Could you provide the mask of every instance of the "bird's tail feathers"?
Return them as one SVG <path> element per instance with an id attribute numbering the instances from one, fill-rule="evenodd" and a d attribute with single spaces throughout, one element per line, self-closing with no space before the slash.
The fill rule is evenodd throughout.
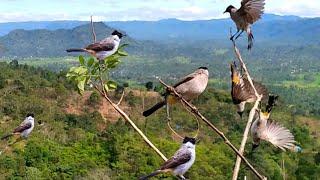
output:
<path id="1" fill-rule="evenodd" d="M 158 103 L 149 109 L 143 112 L 143 116 L 146 117 L 150 115 L 165 105 L 167 103 L 164 101 L 162 101 Z"/>
<path id="2" fill-rule="evenodd" d="M 248 32 L 248 50 L 249 50 L 253 47 L 253 43 L 254 37 L 251 30 L 249 31 Z"/>
<path id="3" fill-rule="evenodd" d="M 156 170 L 158 171 L 154 171 L 154 172 L 150 174 L 139 178 L 139 180 L 146 180 L 161 173 L 161 170 Z"/>
<path id="4" fill-rule="evenodd" d="M 86 50 L 85 49 L 77 48 L 73 48 L 71 49 L 67 49 L 66 52 L 86 52 Z"/>
<path id="5" fill-rule="evenodd" d="M 2 137 L 1 136 L 1 140 L 5 140 L 12 136 L 14 134 L 10 134 L 6 135 Z"/>
<path id="6" fill-rule="evenodd" d="M 290 150 L 294 150 L 296 146 L 293 134 L 286 128 L 279 124 L 275 122 L 268 122 L 266 132 L 267 139 L 266 140 L 273 144 L 275 146 L 279 148 L 284 151 L 286 151 L 286 149 Z"/>

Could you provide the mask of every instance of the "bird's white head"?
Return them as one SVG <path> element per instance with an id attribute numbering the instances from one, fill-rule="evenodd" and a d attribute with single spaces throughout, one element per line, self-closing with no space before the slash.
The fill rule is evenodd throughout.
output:
<path id="1" fill-rule="evenodd" d="M 33 113 L 29 113 L 26 115 L 26 119 L 33 122 L 34 120 L 34 114 Z"/>
<path id="2" fill-rule="evenodd" d="M 115 39 L 115 40 L 120 41 L 120 39 L 124 36 L 126 36 L 120 32 L 116 30 L 112 32 L 112 34 Z"/>
<path id="3" fill-rule="evenodd" d="M 188 148 L 189 149 L 194 149 L 195 148 L 196 140 L 195 138 L 185 137 L 183 141 L 183 146 Z"/>
<path id="4" fill-rule="evenodd" d="M 198 70 L 199 72 L 207 75 L 208 76 L 209 76 L 209 72 L 207 67 L 199 67 Z"/>

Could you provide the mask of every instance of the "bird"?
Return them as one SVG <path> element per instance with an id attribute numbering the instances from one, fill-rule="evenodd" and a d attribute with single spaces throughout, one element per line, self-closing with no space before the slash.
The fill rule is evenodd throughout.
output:
<path id="1" fill-rule="evenodd" d="M 259 145 L 261 140 L 267 141 L 284 151 L 289 150 L 296 152 L 301 152 L 302 148 L 296 145 L 295 146 L 295 142 L 293 134 L 285 127 L 276 122 L 269 119 L 271 113 L 272 107 L 274 107 L 275 103 L 278 98 L 278 97 L 274 95 L 270 95 L 269 98 L 268 104 L 265 112 L 258 110 L 255 115 L 255 119 L 251 127 L 251 134 L 253 139 L 252 150 L 256 149 Z"/>
<path id="2" fill-rule="evenodd" d="M 236 63 L 234 62 L 230 64 L 231 80 L 232 83 L 231 92 L 232 99 L 237 108 L 237 113 L 240 115 L 241 119 L 245 108 L 245 104 L 247 103 L 251 103 L 255 102 L 257 98 L 255 94 L 254 90 L 251 85 L 246 76 L 241 75 L 239 71 L 237 69 Z M 253 83 L 259 95 L 263 94 L 263 100 L 267 99 L 269 94 L 267 88 L 263 85 L 257 82 L 253 81 Z"/>
<path id="3" fill-rule="evenodd" d="M 190 101 L 196 98 L 205 91 L 206 88 L 208 83 L 209 73 L 208 68 L 206 67 L 199 67 L 196 71 L 184 77 L 177 83 L 173 86 L 176 92 L 180 94 L 185 100 Z M 165 100 L 159 102 L 155 105 L 149 109 L 143 112 L 143 116 L 147 117 L 162 107 L 167 104 L 175 104 L 177 100 L 178 99 L 174 96 L 169 94 L 171 93 L 167 91 L 164 96 L 165 96 Z"/>
<path id="4" fill-rule="evenodd" d="M 100 62 L 101 61 L 110 56 L 114 54 L 117 50 L 119 46 L 121 40 L 123 36 L 126 36 L 120 32 L 116 30 L 114 30 L 111 35 L 102 40 L 91 44 L 84 48 L 76 48 L 68 49 L 65 51 L 70 52 L 86 52 L 97 58 Z"/>
<path id="5" fill-rule="evenodd" d="M 196 140 L 195 138 L 185 137 L 181 146 L 170 159 L 167 160 L 159 169 L 148 175 L 139 178 L 139 180 L 145 180 L 157 175 L 161 173 L 165 173 L 170 172 L 174 175 L 177 176 L 182 176 L 190 169 L 193 164 L 195 160 L 196 156 L 195 148 Z"/>
<path id="6" fill-rule="evenodd" d="M 231 5 L 228 6 L 224 12 L 225 13 L 229 13 L 231 17 L 232 21 L 233 20 L 237 27 L 237 32 L 233 35 L 231 36 L 230 40 L 233 40 L 234 36 L 237 35 L 236 40 L 244 31 L 247 33 L 248 39 L 248 47 L 249 51 L 252 48 L 253 44 L 253 39 L 254 39 L 251 28 L 251 25 L 260 19 L 264 11 L 265 0 L 242 0 L 241 3 L 241 7 L 238 9 Z"/>
<path id="7" fill-rule="evenodd" d="M 9 134 L 2 137 L 1 140 L 3 140 L 7 139 L 15 134 L 20 134 L 21 137 L 26 138 L 27 138 L 32 131 L 34 127 L 34 114 L 32 113 L 28 113 L 26 116 L 26 117 L 22 123 L 17 127 L 13 130 L 13 132 Z"/>

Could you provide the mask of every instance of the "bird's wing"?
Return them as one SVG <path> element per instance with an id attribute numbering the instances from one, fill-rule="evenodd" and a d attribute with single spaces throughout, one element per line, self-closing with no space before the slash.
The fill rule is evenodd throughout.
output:
<path id="1" fill-rule="evenodd" d="M 175 155 L 168 160 L 161 166 L 161 170 L 170 169 L 176 168 L 178 166 L 187 162 L 191 159 L 191 153 L 187 153 L 189 152 L 184 150 L 179 149 L 181 150 L 177 151 Z"/>
<path id="2" fill-rule="evenodd" d="M 268 120 L 267 127 L 263 133 L 261 139 L 263 139 L 270 142 L 271 143 L 275 146 L 279 148 L 284 151 L 286 151 L 286 149 L 294 149 L 292 148 L 296 146 L 294 144 L 295 142 L 294 137 L 290 131 L 286 128 L 279 124 L 271 120 Z"/>
<path id="3" fill-rule="evenodd" d="M 254 81 L 253 82 L 253 83 L 259 95 L 261 94 L 263 95 L 263 99 L 267 99 L 269 94 L 268 91 L 268 89 L 262 84 L 258 82 Z"/>
<path id="4" fill-rule="evenodd" d="M 261 18 L 261 14 L 262 15 L 264 10 L 265 0 L 242 0 L 241 5 L 241 6 L 237 11 L 237 13 L 245 19 L 248 23 L 252 24 L 257 21 L 257 20 Z"/>
<path id="5" fill-rule="evenodd" d="M 241 79 L 239 83 L 232 83 L 232 91 L 231 93 L 234 104 L 238 104 L 249 99 L 254 98 L 256 97 L 254 91 L 251 86 L 249 82 L 246 78 L 241 77 Z"/>
<path id="6" fill-rule="evenodd" d="M 23 121 L 19 126 L 14 129 L 13 133 L 20 133 L 27 129 L 31 128 L 32 124 L 28 121 Z"/>
<path id="7" fill-rule="evenodd" d="M 85 49 L 90 50 L 92 50 L 96 52 L 103 51 L 108 51 L 112 50 L 115 46 L 115 45 L 112 38 L 108 37 L 101 41 L 88 45 Z"/>
<path id="8" fill-rule="evenodd" d="M 192 73 L 188 75 L 183 78 L 177 83 L 173 86 L 175 88 L 182 84 L 187 82 L 193 79 L 197 74 L 198 73 L 193 72 L 195 73 Z"/>

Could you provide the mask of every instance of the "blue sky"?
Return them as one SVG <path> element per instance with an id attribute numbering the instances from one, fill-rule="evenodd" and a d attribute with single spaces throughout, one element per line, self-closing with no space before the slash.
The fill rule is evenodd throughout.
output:
<path id="1" fill-rule="evenodd" d="M 227 16 L 222 14 L 226 7 L 231 4 L 237 7 L 240 7 L 240 0 L 97 0 L 93 1 L 89 0 L 0 0 L 0 22 L 27 21 L 52 20 L 89 20 L 89 15 L 94 15 L 94 20 L 112 21 L 117 20 L 156 20 L 168 18 L 177 18 L 185 20 L 205 19 L 222 18 Z M 265 11 L 268 13 L 273 13 L 283 15 L 294 15 L 306 17 L 320 17 L 320 0 L 266 0 L 266 6 Z"/>

